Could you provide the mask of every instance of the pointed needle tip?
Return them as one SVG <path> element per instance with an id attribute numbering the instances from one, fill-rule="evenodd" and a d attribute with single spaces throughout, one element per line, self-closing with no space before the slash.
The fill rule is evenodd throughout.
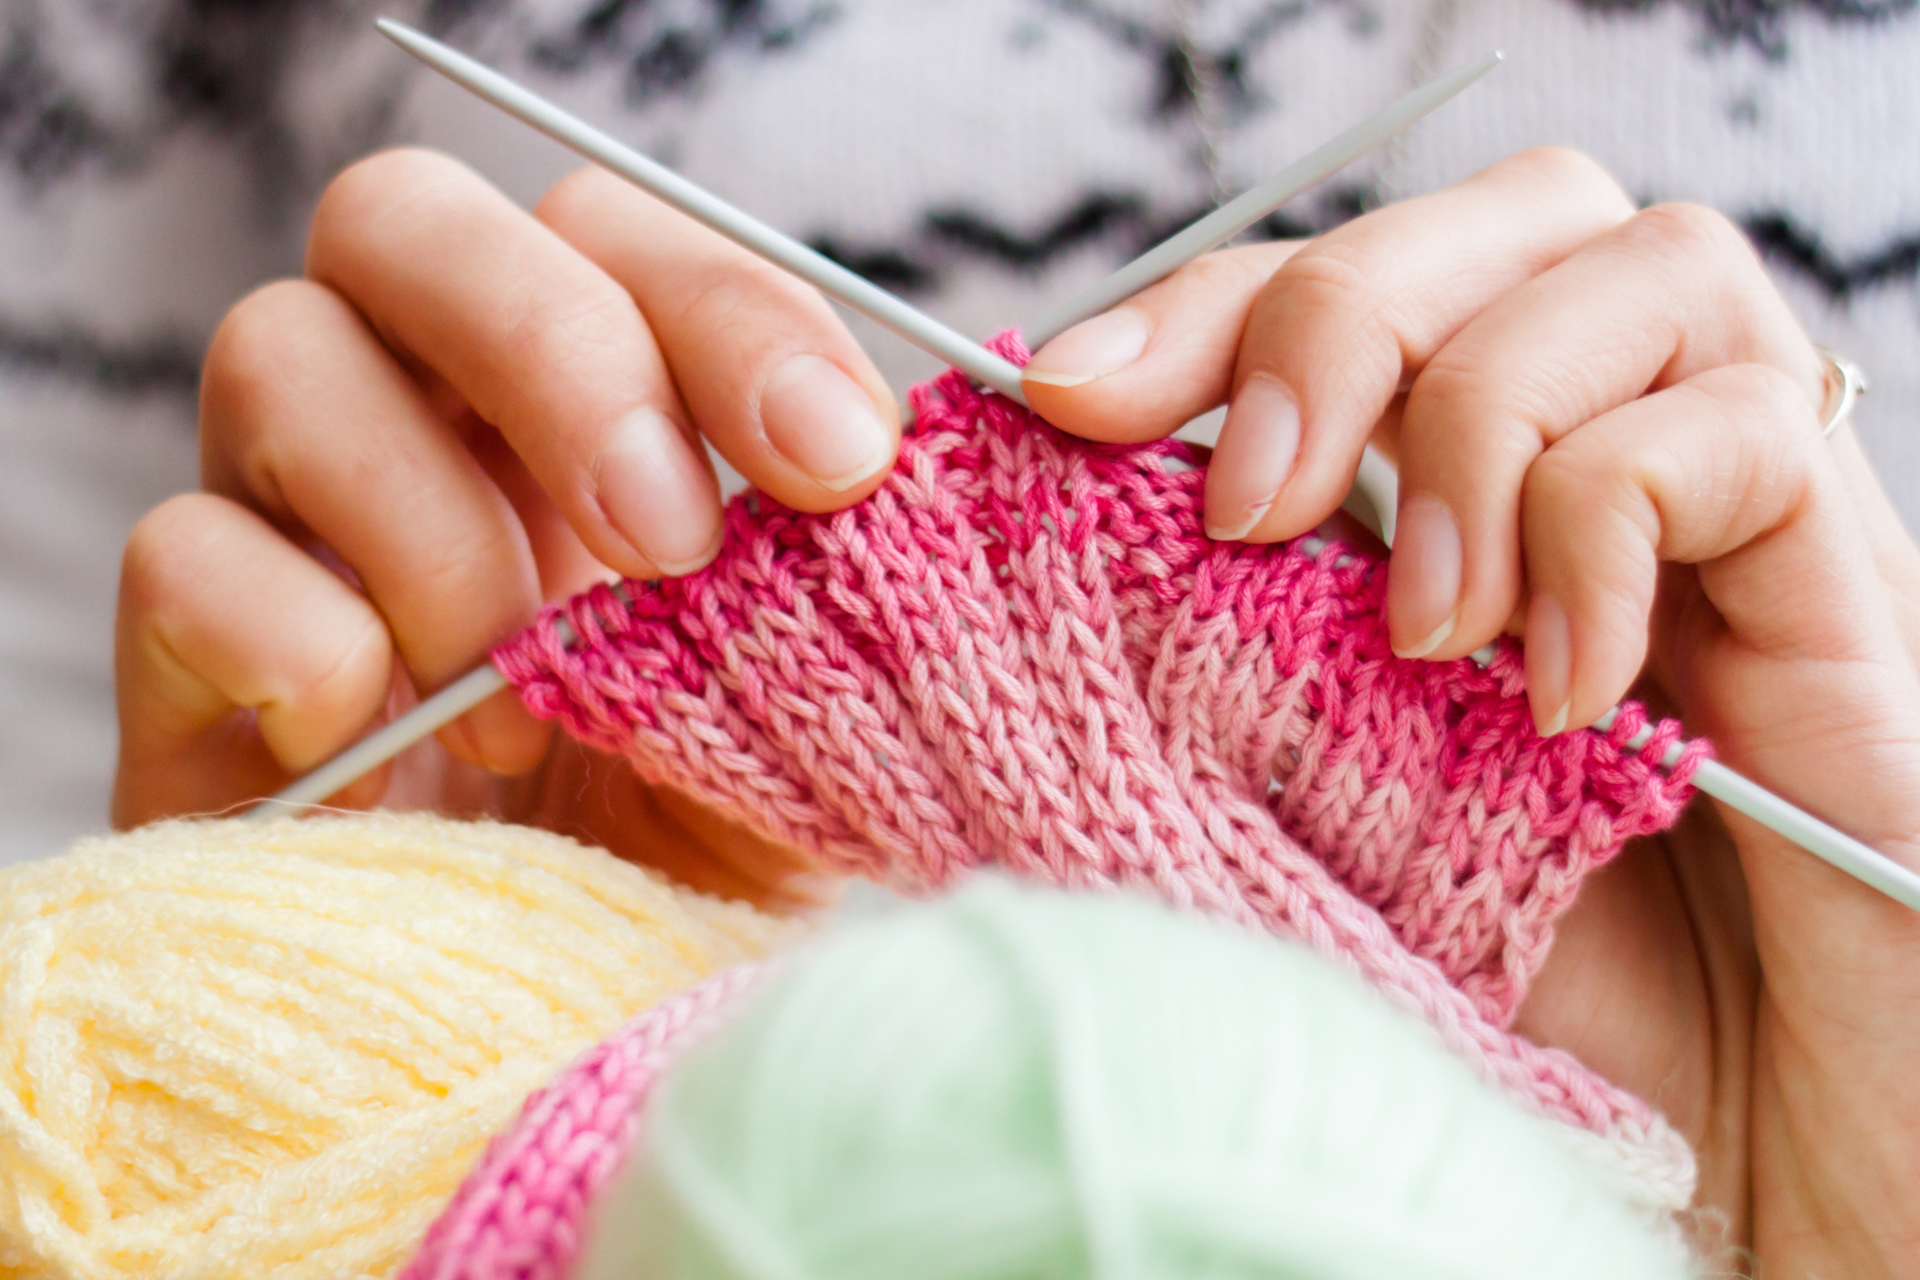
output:
<path id="1" fill-rule="evenodd" d="M 375 20 L 375 27 L 387 38 L 407 51 L 417 53 L 423 46 L 432 44 L 431 38 L 419 31 L 405 24 L 390 18 L 380 17 Z"/>

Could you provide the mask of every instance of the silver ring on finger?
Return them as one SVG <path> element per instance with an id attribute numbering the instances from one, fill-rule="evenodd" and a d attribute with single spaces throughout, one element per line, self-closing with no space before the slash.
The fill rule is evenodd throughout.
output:
<path id="1" fill-rule="evenodd" d="M 1831 437 L 1850 416 L 1858 398 L 1868 391 L 1868 380 L 1857 363 L 1832 349 L 1815 344 L 1815 350 L 1825 366 L 1826 395 L 1821 410 L 1822 437 Z"/>

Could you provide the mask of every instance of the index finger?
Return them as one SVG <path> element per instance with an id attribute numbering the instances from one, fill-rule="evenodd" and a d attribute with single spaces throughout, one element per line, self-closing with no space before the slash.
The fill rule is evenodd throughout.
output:
<path id="1" fill-rule="evenodd" d="M 718 488 L 651 333 L 629 295 L 592 262 L 461 164 L 433 153 L 402 150 L 360 162 L 333 183 L 317 209 L 308 254 L 308 274 L 348 298 L 390 346 L 439 375 L 484 420 L 500 430 L 597 559 L 631 577 L 690 572 L 713 558 L 721 536 Z"/>
<path id="2" fill-rule="evenodd" d="M 697 429 L 748 481 L 788 506 L 815 512 L 839 509 L 867 495 L 883 481 L 898 448 L 899 410 L 885 381 L 819 292 L 603 170 L 588 168 L 562 181 L 543 199 L 534 213 L 627 290 L 648 320 Z"/>

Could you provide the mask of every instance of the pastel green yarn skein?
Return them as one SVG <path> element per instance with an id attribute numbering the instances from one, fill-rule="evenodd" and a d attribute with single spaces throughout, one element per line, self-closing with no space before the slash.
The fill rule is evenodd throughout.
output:
<path id="1" fill-rule="evenodd" d="M 673 1069 L 645 1112 L 639 1148 L 596 1210 L 581 1280 L 735 1277 L 745 1280 L 1031 1280 L 1059 1278 L 1288 1277 L 1297 1280 L 1567 1280 L 1684 1277 L 1682 1248 L 1638 1219 L 1551 1129 L 1494 1094 L 1418 1025 L 1312 953 L 1127 898 L 1073 896 L 990 883 L 835 938 L 751 1001 L 737 1020 Z"/>

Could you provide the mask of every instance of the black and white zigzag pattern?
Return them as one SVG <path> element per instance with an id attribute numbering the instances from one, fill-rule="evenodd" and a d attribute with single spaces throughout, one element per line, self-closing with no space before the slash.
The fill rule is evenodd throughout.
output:
<path id="1" fill-rule="evenodd" d="M 44 8 L 17 4 L 0 45 L 0 163 L 28 195 L 65 183 L 126 181 L 144 172 L 182 134 L 202 135 L 233 151 L 248 168 L 264 219 L 302 208 L 324 176 L 287 88 L 297 61 L 367 37 L 365 0 L 169 0 L 137 7 L 140 21 L 81 34 L 115 43 L 131 69 L 134 102 L 101 103 L 74 70 L 73 32 L 56 31 Z M 821 37 L 862 17 L 854 0 L 594 0 L 559 19 L 536 22 L 510 0 L 428 0 L 418 18 L 443 35 L 514 45 L 523 63 L 554 77 L 617 74 L 624 102 L 641 114 L 664 100 L 702 94 L 718 64 L 741 60 L 810 58 Z M 1023 0 L 1030 29 L 1076 28 L 1099 36 L 1118 62 L 1134 62 L 1144 89 L 1130 106 L 1131 126 L 1146 136 L 1189 128 L 1207 91 L 1220 128 L 1231 131 L 1273 110 L 1276 96 L 1257 68 L 1268 46 L 1311 35 L 1311 21 L 1336 15 L 1348 33 L 1364 39 L 1385 21 L 1366 0 L 1270 0 L 1215 7 L 1204 35 L 1181 31 L 1173 7 L 1112 0 Z M 1116 257 L 1136 251 L 1206 210 L 1204 197 L 1177 208 L 1136 186 L 1115 184 L 1060 191 L 1051 216 L 1015 221 L 988 203 L 929 202 L 881 239 L 828 227 L 802 228 L 819 248 L 888 287 L 931 296 L 958 272 L 985 269 L 1034 274 L 1093 245 Z M 1688 13 L 1699 59 L 1746 46 L 1773 62 L 1791 58 L 1794 21 L 1858 28 L 1914 21 L 1916 0 L 1561 0 L 1602 21 L 1632 22 L 1669 7 Z M 0 364 L 132 391 L 191 385 L 191 332 L 140 341 L 92 333 L 83 314 L 46 319 L 0 313 Z M 1872 246 L 1835 249 L 1816 221 L 1787 205 L 1733 209 L 1771 259 L 1842 305 L 1862 290 L 1910 284 L 1920 272 L 1920 218 Z M 1381 198 L 1365 175 L 1339 183 L 1268 221 L 1255 234 L 1298 237 L 1334 226 Z M 396 134 L 394 110 L 410 68 L 397 62 L 358 126 L 363 149 Z"/>
<path id="2" fill-rule="evenodd" d="M 1587 147 L 1643 199 L 1702 199 L 1741 220 L 1816 336 L 1861 358 L 1877 379 L 1862 435 L 1909 520 L 1920 525 L 1920 149 L 1920 0 L 0 0 L 0 457 L 0 706 L 0 862 L 47 852 L 72 833 L 100 826 L 112 745 L 111 617 L 118 546 L 142 509 L 191 480 L 193 397 L 200 351 L 221 314 L 260 280 L 298 270 L 306 215 L 331 172 L 377 146 L 415 140 L 457 153 L 526 201 L 562 170 L 563 157 L 434 82 L 370 31 L 376 11 L 410 19 L 505 67 L 886 286 L 907 292 L 954 323 L 983 332 L 1020 318 L 1199 214 L 1228 189 L 1279 166 L 1429 73 L 1497 44 L 1510 64 L 1392 148 L 1359 163 L 1255 229 L 1260 236 L 1309 236 L 1389 200 L 1447 184 L 1515 147 L 1556 140 Z M 924 372 L 884 337 L 868 345 L 894 379 Z"/>
<path id="3" fill-rule="evenodd" d="M 1787 29 L 1790 18 L 1807 13 L 1831 24 L 1878 23 L 1913 12 L 1917 0 L 1577 0 L 1583 7 L 1597 14 L 1636 14 L 1666 5 L 1681 4 L 1697 18 L 1708 41 L 1719 44 L 1746 44 L 1773 60 L 1785 60 L 1790 50 Z"/>

